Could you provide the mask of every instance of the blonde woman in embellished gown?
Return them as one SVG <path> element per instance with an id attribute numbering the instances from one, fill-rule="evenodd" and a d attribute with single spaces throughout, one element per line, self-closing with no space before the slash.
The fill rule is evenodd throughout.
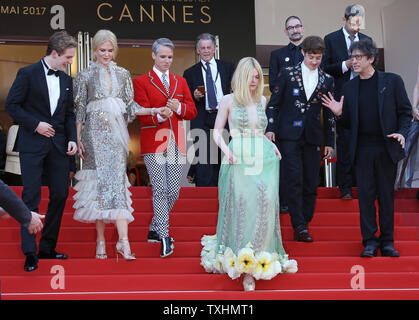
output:
<path id="1" fill-rule="evenodd" d="M 224 154 L 220 172 L 218 189 L 219 205 L 218 221 L 216 235 L 202 237 L 201 265 L 210 273 L 227 273 L 233 280 L 243 275 L 244 291 L 255 290 L 255 279 L 269 280 L 282 272 L 297 272 L 297 264 L 295 260 L 289 260 L 282 245 L 279 217 L 279 161 L 281 156 L 276 146 L 264 136 L 267 120 L 265 113 L 266 99 L 262 96 L 263 86 L 263 77 L 260 65 L 254 58 L 248 57 L 240 60 L 232 80 L 233 93 L 224 97 L 220 103 L 213 135 L 216 142 Z M 228 120 L 232 140 L 227 147 L 222 137 L 222 131 L 225 125 Z"/>
<path id="2" fill-rule="evenodd" d="M 145 115 L 159 113 L 168 108 L 150 109 L 143 108 L 133 101 L 134 96 L 131 77 L 129 72 L 112 61 L 116 54 L 117 48 L 117 41 L 115 35 L 109 30 L 100 30 L 95 35 L 92 42 L 94 54 L 94 60 L 88 68 L 78 73 L 74 80 L 74 94 L 78 147 L 79 154 L 83 161 L 83 170 L 77 172 L 75 177 L 78 181 L 75 187 L 77 192 L 74 196 L 75 202 L 74 206 L 75 210 L 74 219 L 81 222 L 96 223 L 97 235 L 96 258 L 101 259 L 107 259 L 104 231 L 106 223 L 114 223 L 118 229 L 119 239 L 116 245 L 116 251 L 127 260 L 134 260 L 135 256 L 131 251 L 128 238 L 128 224 L 133 221 L 131 194 L 128 189 L 130 185 L 126 173 L 126 164 L 128 153 L 129 134 L 127 128 L 127 123 L 131 121 L 138 115 Z"/>

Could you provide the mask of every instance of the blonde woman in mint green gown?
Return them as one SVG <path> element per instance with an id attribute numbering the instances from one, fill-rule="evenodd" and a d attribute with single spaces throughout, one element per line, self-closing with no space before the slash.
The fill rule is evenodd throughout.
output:
<path id="1" fill-rule="evenodd" d="M 293 273 L 297 271 L 297 261 L 289 260 L 282 244 L 279 216 L 279 164 L 281 156 L 275 145 L 264 136 L 267 123 L 265 111 L 266 99 L 263 95 L 263 74 L 259 63 L 254 58 L 249 57 L 241 59 L 232 78 L 232 88 L 234 93 L 224 96 L 220 103 L 213 134 L 214 139 L 224 154 L 219 177 L 219 211 L 216 235 L 205 235 L 202 239 L 201 264 L 208 273 L 227 273 L 233 280 L 243 276 L 244 291 L 255 290 L 255 279 L 270 280 L 280 273 Z M 222 132 L 228 120 L 232 141 L 227 145 L 222 137 Z"/>

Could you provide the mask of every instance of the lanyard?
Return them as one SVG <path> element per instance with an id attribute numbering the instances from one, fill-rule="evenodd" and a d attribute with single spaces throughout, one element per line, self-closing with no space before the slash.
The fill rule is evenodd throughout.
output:
<path id="1" fill-rule="evenodd" d="M 217 72 L 215 80 L 213 80 L 214 84 L 215 87 L 216 85 L 216 83 L 218 79 L 219 75 L 218 66 L 217 68 Z M 205 70 L 203 71 L 207 72 L 207 69 L 201 61 L 201 67 Z M 212 76 L 212 71 L 211 73 L 211 78 Z"/>

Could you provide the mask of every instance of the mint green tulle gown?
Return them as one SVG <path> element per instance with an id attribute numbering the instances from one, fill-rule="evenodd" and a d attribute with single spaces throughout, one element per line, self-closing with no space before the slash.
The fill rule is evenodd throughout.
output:
<path id="1" fill-rule="evenodd" d="M 292 273 L 298 271 L 296 260 L 289 260 L 282 244 L 279 216 L 279 159 L 275 152 L 274 145 L 264 135 L 267 124 L 264 106 L 260 103 L 256 103 L 256 123 L 254 123 L 255 113 L 253 108 L 253 120 L 249 114 L 249 107 L 232 105 L 230 117 L 230 133 L 232 137 L 229 146 L 238 161 L 231 166 L 225 156 L 221 165 L 218 185 L 219 209 L 216 235 L 205 235 L 202 239 L 201 264 L 208 273 L 227 273 L 233 280 L 243 274 L 250 274 L 256 279 L 268 280 L 283 272 Z"/>

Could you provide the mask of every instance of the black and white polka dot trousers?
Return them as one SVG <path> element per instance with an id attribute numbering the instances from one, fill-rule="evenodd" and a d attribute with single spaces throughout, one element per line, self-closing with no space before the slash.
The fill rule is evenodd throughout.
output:
<path id="1" fill-rule="evenodd" d="M 180 187 L 183 168 L 186 162 L 186 156 L 179 153 L 178 149 L 173 136 L 171 136 L 167 150 L 163 153 L 149 154 L 144 155 L 144 161 L 151 181 L 153 194 L 152 197 L 154 214 L 149 229 L 151 231 L 156 231 L 161 238 L 168 237 L 169 235 L 169 214 L 179 196 Z"/>

